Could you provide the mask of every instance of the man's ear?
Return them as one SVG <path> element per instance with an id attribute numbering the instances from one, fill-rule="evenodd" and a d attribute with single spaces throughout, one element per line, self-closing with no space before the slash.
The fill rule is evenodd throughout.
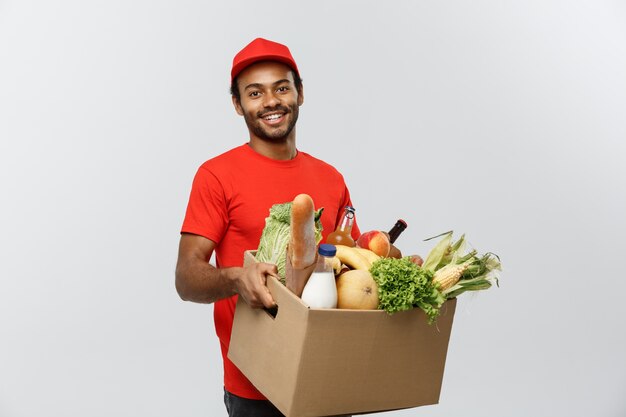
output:
<path id="1" fill-rule="evenodd" d="M 236 111 L 239 115 L 243 116 L 244 112 L 239 100 L 233 95 L 231 97 L 233 105 Z"/>
<path id="2" fill-rule="evenodd" d="M 302 85 L 298 91 L 298 97 L 297 102 L 298 106 L 301 106 L 303 104 L 304 100 L 303 88 Z"/>

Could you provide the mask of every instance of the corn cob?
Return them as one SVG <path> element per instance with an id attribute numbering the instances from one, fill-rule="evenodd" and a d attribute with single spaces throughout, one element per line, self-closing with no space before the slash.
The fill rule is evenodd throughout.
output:
<path id="1" fill-rule="evenodd" d="M 457 284 L 460 278 L 465 271 L 469 266 L 471 262 L 470 261 L 459 264 L 448 264 L 436 271 L 433 277 L 433 282 L 438 285 L 439 291 L 444 291 L 453 286 Z"/>

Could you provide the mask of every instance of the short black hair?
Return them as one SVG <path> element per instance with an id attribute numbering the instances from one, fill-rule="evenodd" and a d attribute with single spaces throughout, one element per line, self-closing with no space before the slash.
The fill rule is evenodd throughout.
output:
<path id="1" fill-rule="evenodd" d="M 232 81 L 230 88 L 230 94 L 235 97 L 238 102 L 240 102 L 240 93 L 238 89 L 238 75 Z M 302 80 L 298 73 L 295 70 L 291 69 L 291 73 L 293 74 L 294 82 L 295 87 L 298 93 L 300 94 L 302 90 L 302 84 L 303 86 Z"/>

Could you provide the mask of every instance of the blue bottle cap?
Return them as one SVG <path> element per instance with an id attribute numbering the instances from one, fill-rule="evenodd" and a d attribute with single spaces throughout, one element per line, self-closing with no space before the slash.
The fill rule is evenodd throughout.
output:
<path id="1" fill-rule="evenodd" d="M 319 246 L 318 253 L 323 256 L 331 257 L 336 255 L 336 249 L 335 245 L 329 244 L 320 244 Z"/>

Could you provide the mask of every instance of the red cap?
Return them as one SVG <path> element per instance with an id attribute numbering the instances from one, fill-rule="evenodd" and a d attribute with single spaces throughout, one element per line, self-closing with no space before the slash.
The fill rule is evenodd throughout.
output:
<path id="1" fill-rule="evenodd" d="M 261 38 L 256 38 L 239 52 L 233 59 L 233 65 L 231 71 L 231 81 L 244 69 L 254 63 L 259 61 L 266 60 L 277 61 L 285 64 L 292 68 L 299 76 L 299 72 L 296 64 L 287 46 Z"/>

